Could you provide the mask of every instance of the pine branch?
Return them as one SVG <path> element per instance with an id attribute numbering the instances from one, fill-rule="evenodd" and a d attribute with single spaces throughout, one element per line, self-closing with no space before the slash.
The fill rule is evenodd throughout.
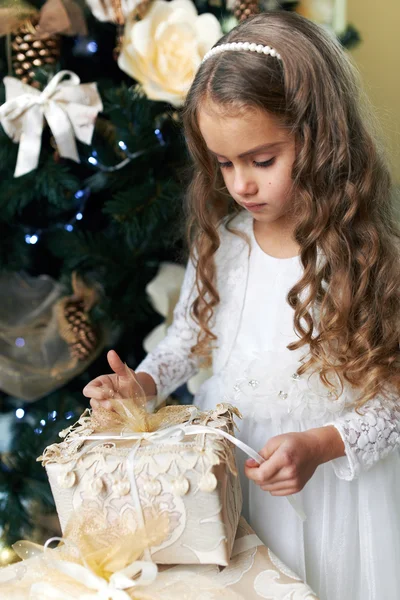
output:
<path id="1" fill-rule="evenodd" d="M 46 198 L 48 202 L 58 208 L 63 209 L 70 207 L 73 194 L 80 186 L 79 180 L 71 171 L 67 164 L 57 163 L 52 156 L 48 156 L 42 167 L 32 177 L 34 185 L 34 193 L 35 195 L 33 199 L 42 197 Z"/>
<path id="2" fill-rule="evenodd" d="M 48 155 L 41 159 L 41 164 L 39 168 L 21 177 L 14 178 L 12 174 L 14 167 L 0 180 L 0 212 L 2 220 L 9 221 L 15 219 L 30 204 L 41 202 L 44 208 L 43 212 L 47 213 L 46 205 L 52 205 L 60 211 L 71 207 L 74 201 L 73 194 L 79 187 L 79 181 L 66 164 L 56 164 L 53 157 Z"/>
<path id="3" fill-rule="evenodd" d="M 24 269 L 28 269 L 31 264 L 31 255 L 29 247 L 25 242 L 24 235 L 18 228 L 12 227 L 0 220 L 0 271 L 19 271 Z"/>
<path id="4" fill-rule="evenodd" d="M 29 537 L 34 525 L 35 513 L 38 509 L 45 511 L 50 508 L 54 509 L 54 502 L 45 470 L 36 459 L 47 445 L 60 441 L 58 433 L 77 419 L 85 407 L 85 401 L 80 391 L 74 393 L 59 390 L 32 404 L 24 404 L 25 416 L 22 421 L 16 420 L 13 429 L 13 436 L 10 452 L 0 455 L 0 522 L 3 527 L 3 533 L 0 526 L 1 541 L 6 545 L 10 545 L 19 539 Z"/>

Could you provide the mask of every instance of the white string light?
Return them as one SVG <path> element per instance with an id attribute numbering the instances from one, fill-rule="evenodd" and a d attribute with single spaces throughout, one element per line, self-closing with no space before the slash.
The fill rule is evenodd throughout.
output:
<path id="1" fill-rule="evenodd" d="M 158 145 L 157 145 L 145 150 L 142 150 L 132 153 L 129 152 L 127 144 L 121 139 L 118 143 L 119 148 L 125 153 L 126 157 L 121 162 L 111 166 L 104 165 L 100 163 L 97 157 L 97 152 L 93 151 L 91 156 L 87 159 L 90 164 L 97 167 L 100 171 L 107 172 L 114 172 L 119 170 L 123 168 L 129 164 L 129 163 L 143 155 L 148 153 L 156 149 L 160 146 L 165 146 L 166 142 L 160 129 L 158 127 L 153 131 L 158 141 Z"/>
<path id="2" fill-rule="evenodd" d="M 27 244 L 34 245 L 39 241 L 41 234 L 51 230 L 62 228 L 71 233 L 74 229 L 74 225 L 77 221 L 81 221 L 83 219 L 83 215 L 86 203 L 90 195 L 91 191 L 89 187 L 86 188 L 78 190 L 74 195 L 75 199 L 80 200 L 79 206 L 75 215 L 70 221 L 64 224 L 58 224 L 45 228 L 40 228 L 33 232 L 25 227 L 25 241 Z"/>

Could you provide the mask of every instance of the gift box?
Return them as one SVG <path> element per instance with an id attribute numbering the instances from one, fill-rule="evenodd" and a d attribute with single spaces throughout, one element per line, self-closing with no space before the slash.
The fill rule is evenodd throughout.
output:
<path id="1" fill-rule="evenodd" d="M 207 566 L 203 565 L 190 567 L 192 577 L 199 575 L 213 582 L 217 586 L 235 594 L 240 598 L 247 600 L 258 600 L 262 598 L 272 600 L 319 600 L 312 589 L 295 573 L 290 569 L 268 548 L 261 541 L 243 517 L 240 520 L 230 563 L 225 569 L 219 569 L 213 565 Z M 171 579 L 173 575 L 172 569 L 167 576 Z M 173 569 L 182 569 L 182 567 L 176 567 Z"/>
<path id="2" fill-rule="evenodd" d="M 161 513 L 149 520 L 150 532 L 140 529 L 134 533 L 124 528 L 121 520 L 111 529 L 104 519 L 104 515 L 89 512 L 87 517 L 82 513 L 68 525 L 65 543 L 54 550 L 21 541 L 13 547 L 25 561 L 0 570 L 0 593 L 2 600 L 53 600 L 57 598 L 64 600 L 157 600 L 222 600 L 256 600 L 263 597 L 272 600 L 318 600 L 313 591 L 263 544 L 245 521 L 241 519 L 229 566 L 221 569 L 215 565 L 165 566 L 158 569 L 154 563 L 140 560 L 142 553 L 148 546 L 164 537 L 168 529 L 167 517 Z"/>
<path id="3" fill-rule="evenodd" d="M 236 410 L 229 405 L 219 404 L 214 411 L 202 412 L 192 406 L 168 406 L 153 415 L 138 413 L 132 402 L 114 400 L 114 411 L 86 411 L 75 425 L 60 434 L 65 439 L 61 443 L 48 446 L 40 459 L 46 467 L 63 533 L 71 515 L 85 509 L 105 512 L 110 525 L 122 520 L 130 530 L 145 526 L 155 513 L 160 512 L 168 516 L 169 531 L 163 542 L 146 550 L 146 558 L 160 564 L 208 564 L 227 565 L 230 558 L 242 507 L 240 484 L 236 469 L 234 446 L 227 438 L 232 434 Z"/>

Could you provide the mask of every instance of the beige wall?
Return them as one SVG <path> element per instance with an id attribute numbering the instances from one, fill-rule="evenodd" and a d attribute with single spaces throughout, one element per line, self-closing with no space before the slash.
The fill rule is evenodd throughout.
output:
<path id="1" fill-rule="evenodd" d="M 383 133 L 388 152 L 392 165 L 392 170 L 396 183 L 400 185 L 400 33 L 400 0 L 348 0 L 347 12 L 348 16 L 348 22 L 354 25 L 360 33 L 362 41 L 351 53 L 361 73 L 369 97 L 376 110 Z"/>

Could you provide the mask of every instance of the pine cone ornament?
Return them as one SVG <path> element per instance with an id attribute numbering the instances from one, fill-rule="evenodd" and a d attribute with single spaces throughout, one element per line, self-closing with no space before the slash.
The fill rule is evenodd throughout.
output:
<path id="1" fill-rule="evenodd" d="M 236 0 L 234 5 L 233 10 L 234 15 L 239 22 L 246 20 L 249 17 L 258 14 L 260 11 L 259 4 L 258 0 Z"/>
<path id="2" fill-rule="evenodd" d="M 83 299 L 75 301 L 71 300 L 65 304 L 64 311 L 65 320 L 67 324 L 68 331 L 64 330 L 64 338 L 67 334 L 71 356 L 79 360 L 84 360 L 88 358 L 91 353 L 95 350 L 98 340 L 95 330 L 91 324 L 88 316 L 85 312 Z"/>
<path id="3" fill-rule="evenodd" d="M 15 74 L 23 83 L 32 84 L 35 73 L 35 68 L 47 65 L 54 65 L 58 60 L 60 55 L 61 43 L 61 35 L 56 35 L 43 37 L 39 37 L 36 29 L 39 21 L 39 17 L 31 17 L 23 22 L 11 35 L 12 61 L 13 69 Z"/>
<path id="4" fill-rule="evenodd" d="M 87 360 L 96 350 L 99 344 L 99 333 L 97 328 L 92 324 L 88 313 L 98 299 L 98 295 L 96 290 L 87 286 L 74 272 L 72 278 L 73 295 L 64 298 L 58 303 L 57 310 L 60 335 L 68 344 L 71 357 L 79 361 Z"/>
<path id="5" fill-rule="evenodd" d="M 123 45 L 124 37 L 124 31 L 125 17 L 121 5 L 121 0 L 111 0 L 117 26 L 116 45 L 113 52 L 114 60 L 118 60 Z M 151 5 L 152 0 L 141 0 L 136 5 L 132 12 L 130 13 L 129 18 L 132 21 L 139 21 L 145 16 Z"/>
<path id="6" fill-rule="evenodd" d="M 103 22 L 111 22 L 120 25 L 124 25 L 127 20 L 138 19 L 142 19 L 151 4 L 152 0 L 86 0 L 89 7 L 96 19 Z"/>

